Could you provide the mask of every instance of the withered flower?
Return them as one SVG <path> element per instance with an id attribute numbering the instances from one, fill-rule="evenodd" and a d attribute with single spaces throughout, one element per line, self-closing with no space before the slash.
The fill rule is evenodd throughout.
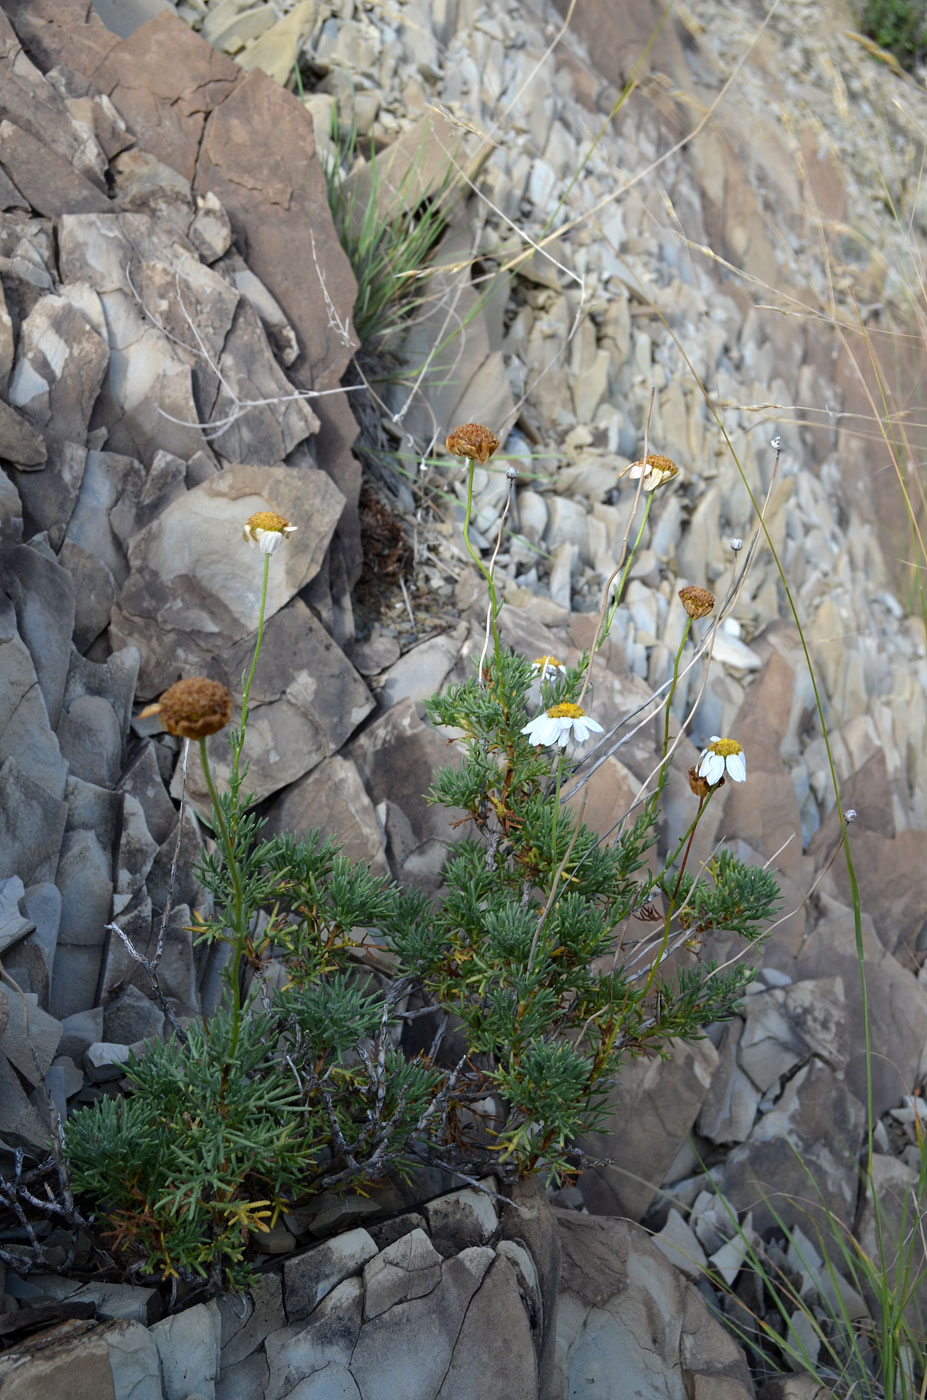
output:
<path id="1" fill-rule="evenodd" d="M 500 439 L 495 433 L 480 424 L 469 423 L 456 427 L 446 439 L 446 450 L 453 455 L 459 455 L 484 465 L 500 447 Z"/>
<path id="2" fill-rule="evenodd" d="M 200 740 L 221 730 L 230 722 L 233 710 L 233 698 L 228 689 L 220 683 L 204 677 L 193 677 L 177 681 L 165 691 L 158 702 L 150 705 L 141 711 L 139 719 L 158 714 L 164 729 L 176 736 L 194 740 Z"/>
<path id="3" fill-rule="evenodd" d="M 698 586 L 691 585 L 680 589 L 678 595 L 686 611 L 691 618 L 698 619 L 706 616 L 713 610 L 715 603 L 715 598 L 709 591 Z"/>
<path id="4" fill-rule="evenodd" d="M 708 797 L 711 787 L 705 778 L 699 775 L 696 766 L 692 766 L 688 771 L 688 779 L 690 788 L 694 795 L 703 800 Z M 719 781 L 723 784 L 723 778 Z"/>
<path id="5" fill-rule="evenodd" d="M 643 477 L 643 489 L 649 492 L 679 475 L 679 468 L 672 460 L 661 454 L 648 454 L 645 459 L 632 463 L 619 474 L 619 479 L 628 474 L 633 481 Z"/>

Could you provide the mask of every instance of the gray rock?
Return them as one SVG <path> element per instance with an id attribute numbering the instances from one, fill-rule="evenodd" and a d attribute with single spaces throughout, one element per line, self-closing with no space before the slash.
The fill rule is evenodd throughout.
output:
<path id="1" fill-rule="evenodd" d="M 51 1144 L 51 1126 L 47 1111 L 40 1112 L 24 1092 L 20 1079 L 5 1057 L 0 1054 L 0 1139 L 11 1147 L 21 1146 L 30 1151 L 46 1152 Z"/>
<path id="2" fill-rule="evenodd" d="M 85 1053 L 83 1058 L 84 1068 L 92 1083 L 104 1083 L 123 1078 L 129 1061 L 130 1046 L 102 1041 L 92 1044 Z"/>
<path id="3" fill-rule="evenodd" d="M 213 656 L 251 634 L 258 623 L 263 558 L 242 540 L 242 526 L 253 512 L 270 509 L 284 515 L 298 527 L 270 567 L 266 612 L 267 621 L 317 573 L 345 502 L 324 472 L 294 472 L 284 468 L 233 466 L 174 501 L 132 541 L 129 550 L 130 573 L 113 614 L 112 637 L 138 645 L 141 657 L 138 691 L 146 699 L 158 694 L 180 674 L 202 674 Z"/>
<path id="4" fill-rule="evenodd" d="M 38 1351 L 26 1341 L 5 1352 L 0 1359 L 0 1385 L 12 1397 L 18 1394 L 25 1400 L 36 1400 L 40 1397 L 67 1395 L 72 1400 L 117 1400 L 107 1346 L 100 1329 L 73 1331 L 68 1330 L 55 1339 L 45 1339 L 51 1343 Z M 141 1392 L 137 1400 L 159 1400 L 158 1396 Z M 125 1391 L 119 1400 L 127 1400 Z"/>
<path id="5" fill-rule="evenodd" d="M 17 358 L 9 386 L 9 401 L 47 438 L 84 445 L 92 412 L 108 365 L 109 351 L 106 342 L 66 296 L 45 296 L 34 306 L 20 328 Z"/>
<path id="6" fill-rule="evenodd" d="M 112 904 L 111 859 L 101 846 L 95 832 L 87 830 L 67 831 L 62 841 L 56 881 L 62 897 L 62 908 L 50 1001 L 52 1012 L 61 1019 L 94 1004 L 102 951 L 107 938 L 105 927 L 111 918 Z"/>
<path id="7" fill-rule="evenodd" d="M 79 494 L 88 456 L 87 449 L 83 445 L 50 441 L 48 445 L 48 460 L 44 472 L 15 472 L 14 480 L 22 505 L 22 509 L 27 535 L 46 531 L 54 548 L 60 547 Z"/>
<path id="8" fill-rule="evenodd" d="M 382 681 L 381 697 L 383 707 L 387 708 L 406 698 L 416 701 L 425 700 L 442 688 L 447 677 L 459 659 L 461 646 L 468 633 L 467 624 L 461 624 L 452 631 L 424 642 L 403 654 L 389 669 Z"/>
<path id="9" fill-rule="evenodd" d="M 248 787 L 259 799 L 267 796 L 339 749 L 373 707 L 373 699 L 360 677 L 300 599 L 294 599 L 266 623 L 260 663 L 251 694 L 251 726 L 247 745 Z M 250 665 L 254 640 L 249 638 L 214 658 L 210 671 L 234 692 L 239 689 L 241 672 Z M 215 782 L 224 783 L 230 770 L 231 753 L 225 731 L 210 742 L 210 758 Z M 189 797 L 208 807 L 208 792 L 202 775 L 198 750 L 192 750 L 188 761 L 187 792 Z M 176 773 L 172 793 L 178 797 L 179 778 Z"/>
<path id="10" fill-rule="evenodd" d="M 103 559 L 87 550 L 73 540 L 65 538 L 57 558 L 73 580 L 75 609 L 73 639 L 78 652 L 84 653 L 107 626 L 118 589 L 113 573 Z"/>
<path id="11" fill-rule="evenodd" d="M 130 985 L 114 1000 L 104 1007 L 103 1022 L 103 1037 L 106 1041 L 129 1046 L 141 1040 L 160 1039 L 163 1032 L 165 1017 L 159 1007 L 135 986 Z"/>
<path id="12" fill-rule="evenodd" d="M 77 697 L 62 716 L 58 729 L 58 736 L 63 756 L 69 764 L 73 774 L 87 782 L 110 788 L 117 782 L 121 770 L 122 738 L 119 721 L 111 704 L 100 696 L 88 696 Z"/>
<path id="13" fill-rule="evenodd" d="M 0 126 L 0 164 L 17 190 L 24 195 L 32 209 L 46 216 L 53 217 L 75 210 L 109 210 L 109 203 L 105 195 L 72 166 L 69 159 L 10 121 L 1 121 Z"/>
<path id="14" fill-rule="evenodd" d="M 161 1370 L 156 1341 L 148 1328 L 137 1321 L 123 1320 L 110 1323 L 98 1331 L 107 1347 L 115 1400 L 164 1400 L 161 1382 Z"/>
<path id="15" fill-rule="evenodd" d="M 484 1400 L 488 1375 L 507 1400 L 535 1400 L 538 1395 L 538 1363 L 531 1328 L 516 1269 L 508 1258 L 497 1255 L 466 1309 L 447 1371 L 437 1392 L 437 1400 Z M 466 1250 L 466 1257 L 474 1256 L 476 1250 Z"/>
<path id="16" fill-rule="evenodd" d="M 843 980 L 836 977 L 811 979 L 751 996 L 744 1005 L 745 1025 L 738 1052 L 739 1063 L 761 1092 L 766 1092 L 783 1076 L 815 1054 L 837 1072 L 845 1070 L 850 1055 Z"/>
<path id="17" fill-rule="evenodd" d="M 331 1365 L 349 1366 L 361 1327 L 364 1292 L 360 1278 L 348 1278 L 328 1294 L 305 1323 L 296 1323 L 268 1335 L 265 1346 L 270 1375 L 265 1394 L 265 1400 L 286 1400 L 300 1382 Z"/>
<path id="18" fill-rule="evenodd" d="M 697 1282 L 707 1264 L 707 1257 L 695 1233 L 687 1223 L 680 1212 L 670 1209 L 663 1227 L 653 1238 L 654 1243 L 668 1260 L 688 1278 Z"/>
<path id="19" fill-rule="evenodd" d="M 80 656 L 72 647 L 64 700 L 65 707 L 69 707 L 78 696 L 90 695 L 105 698 L 112 706 L 117 716 L 121 735 L 128 732 L 138 672 L 139 657 L 135 647 L 126 647 L 115 651 L 101 664 Z"/>
<path id="20" fill-rule="evenodd" d="M 144 492 L 145 474 L 143 466 L 133 457 L 113 451 L 88 451 L 83 460 L 78 490 L 66 524 L 48 530 L 54 543 L 57 536 L 66 539 L 102 563 L 120 587 L 127 577 L 126 545 L 116 529 L 120 506 L 125 510 L 127 501 L 137 502 Z"/>
<path id="21" fill-rule="evenodd" d="M 719 1064 L 696 1121 L 697 1132 L 716 1143 L 738 1143 L 744 1141 L 753 1126 L 762 1092 L 737 1063 L 738 1048 L 744 1033 L 744 1022 L 737 1017 L 727 1024 L 719 1050 Z"/>
<path id="22" fill-rule="evenodd" d="M 467 1247 L 491 1243 L 498 1229 L 499 1221 L 494 1203 L 487 1194 L 468 1187 L 424 1204 L 423 1209 L 428 1225 L 428 1232 L 435 1247 L 445 1259 Z"/>
<path id="23" fill-rule="evenodd" d="M 67 817 L 67 805 L 21 768 L 17 760 L 9 756 L 0 767 L 0 876 L 19 874 L 23 881 L 43 881 L 53 878 L 57 869 L 60 847 Z"/>
<path id="24" fill-rule="evenodd" d="M 127 904 L 144 889 L 146 879 L 160 847 L 150 835 L 142 806 L 131 793 L 125 792 L 123 802 L 123 816 L 117 863 L 116 884 L 114 898 L 114 914 L 118 915 Z"/>
<path id="25" fill-rule="evenodd" d="M 62 1036 L 58 1046 L 59 1056 L 67 1056 L 77 1060 L 81 1059 L 91 1044 L 103 1040 L 103 1007 L 97 1007 L 79 1012 L 66 1017 L 62 1022 Z"/>
<path id="26" fill-rule="evenodd" d="M 0 987 L 0 996 L 6 1008 L 0 1017 L 6 1024 L 0 1041 L 0 1050 L 30 1084 L 36 1085 L 50 1066 L 62 1037 L 61 1023 L 36 1006 L 34 995 L 21 995 L 9 986 Z"/>
<path id="27" fill-rule="evenodd" d="M 418 1271 L 411 1281 L 417 1290 L 425 1280 L 417 1275 L 437 1276 L 429 1291 L 421 1295 L 411 1290 L 405 1301 L 398 1301 L 365 1323 L 351 1357 L 350 1368 L 362 1395 L 372 1400 L 389 1400 L 399 1394 L 438 1395 L 451 1366 L 462 1324 L 474 1297 L 495 1260 L 492 1249 L 476 1246 L 441 1264 Z M 410 1358 L 416 1359 L 410 1372 Z"/>
<path id="28" fill-rule="evenodd" d="M 287 1262 L 284 1267 L 285 1306 L 287 1319 L 292 1323 L 306 1319 L 330 1292 L 345 1279 L 360 1273 L 366 1263 L 377 1254 L 377 1246 L 364 1228 L 358 1228 L 342 1233 Z"/>
<path id="29" fill-rule="evenodd" d="M 45 1084 L 55 1110 L 63 1123 L 67 1119 L 68 1101 L 83 1089 L 85 1081 L 83 1073 L 69 1056 L 58 1056 L 49 1068 L 45 1076 Z"/>
<path id="30" fill-rule="evenodd" d="M 270 1370 L 263 1351 L 256 1351 L 234 1365 L 225 1365 L 223 1351 L 223 1368 L 217 1377 L 215 1390 L 216 1400 L 254 1400 L 254 1397 L 263 1397 L 270 1378 Z"/>
<path id="31" fill-rule="evenodd" d="M 726 1330 L 712 1317 L 694 1286 L 683 1278 L 641 1229 L 627 1221 L 556 1211 L 565 1256 L 557 1322 L 557 1361 L 554 1394 L 572 1395 L 594 1388 L 605 1395 L 614 1393 L 615 1377 L 621 1377 L 621 1393 L 654 1400 L 669 1396 L 721 1394 L 728 1400 L 752 1400 L 753 1388 L 743 1352 Z"/>
<path id="32" fill-rule="evenodd" d="M 389 1245 L 365 1266 L 363 1277 L 365 1291 L 364 1314 L 365 1324 L 399 1303 L 428 1294 L 436 1288 L 441 1278 L 441 1257 L 423 1231 L 414 1230 Z"/>
<path id="33" fill-rule="evenodd" d="M 31 782 L 40 784 L 54 799 L 62 796 L 66 771 L 57 741 L 49 722 L 48 711 L 31 655 L 18 632 L 12 603 L 0 593 L 0 674 L 4 678 L 0 693 L 0 763 L 12 757 Z M 27 874 L 20 869 L 19 874 L 26 880 Z"/>
<path id="34" fill-rule="evenodd" d="M 283 1285 L 280 1273 L 276 1270 L 257 1276 L 244 1299 L 223 1294 L 217 1300 L 221 1321 L 221 1363 L 223 1374 L 237 1366 L 263 1345 L 264 1337 L 272 1330 L 276 1330 L 283 1312 Z"/>
<path id="35" fill-rule="evenodd" d="M 22 468 L 38 468 L 44 464 L 48 455 L 45 443 L 40 433 L 18 412 L 7 403 L 0 398 L 0 457 Z"/>
<path id="36" fill-rule="evenodd" d="M 199 1008 L 195 959 L 190 931 L 191 911 L 187 904 L 177 904 L 172 908 L 165 937 L 162 959 L 158 969 L 159 982 L 165 995 L 185 1014 L 198 1014 Z M 116 933 L 111 931 L 107 936 L 99 977 L 100 996 L 105 999 L 123 984 L 132 984 L 146 994 L 150 989 L 147 973 L 131 956 Z M 155 956 L 161 925 L 160 912 L 153 918 L 150 900 L 139 900 L 122 913 L 116 922 L 129 938 L 136 950 L 149 960 Z"/>
<path id="37" fill-rule="evenodd" d="M 193 1390 L 199 1392 L 208 1400 L 214 1400 L 216 1378 L 219 1372 L 221 1337 L 221 1319 L 217 1303 L 213 1301 L 198 1305 L 155 1324 L 151 1331 L 158 1349 L 162 1371 L 164 1400 L 186 1400 Z"/>
<path id="38" fill-rule="evenodd" d="M 146 740 L 124 772 L 120 784 L 121 788 L 138 801 L 144 814 L 147 830 L 160 846 L 170 837 L 176 825 L 177 811 L 167 792 L 159 771 L 155 744 Z"/>

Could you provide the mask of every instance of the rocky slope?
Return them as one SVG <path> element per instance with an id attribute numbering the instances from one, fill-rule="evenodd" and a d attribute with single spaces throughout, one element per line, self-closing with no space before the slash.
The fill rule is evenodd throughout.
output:
<path id="1" fill-rule="evenodd" d="M 49 1099 L 61 1115 L 117 1082 L 130 1045 L 164 1029 L 145 975 L 111 925 L 150 955 L 158 937 L 178 835 L 176 748 L 132 719 L 133 707 L 191 668 L 235 682 L 257 618 L 258 575 L 239 535 L 241 520 L 266 503 L 300 524 L 274 577 L 248 773 L 275 830 L 322 823 L 375 868 L 429 886 L 450 833 L 422 796 L 445 747 L 417 702 L 469 668 L 482 643 L 484 600 L 462 543 L 464 480 L 439 447 L 450 426 L 476 418 L 504 435 L 501 465 L 478 474 L 474 538 L 491 550 L 512 462 L 519 470 L 512 520 L 497 562 L 507 638 L 533 654 L 579 655 L 626 528 L 629 490 L 618 474 L 642 449 L 651 389 L 650 447 L 678 461 L 682 480 L 659 494 L 593 691 L 597 715 L 616 726 L 665 680 L 683 627 L 676 591 L 690 581 L 727 594 L 756 527 L 754 505 L 773 484 L 765 516 L 816 667 L 862 893 L 878 1116 L 922 1082 L 927 1021 L 920 968 L 926 937 L 927 687 L 923 621 L 908 612 L 888 451 L 875 416 L 856 308 L 879 346 L 907 311 L 901 296 L 921 264 L 919 188 L 909 151 L 927 122 L 924 93 L 840 32 L 836 12 L 790 0 L 764 22 L 745 9 L 680 12 L 635 70 L 656 19 L 644 6 L 551 8 L 504 3 L 183 4 L 118 6 L 110 30 L 78 0 L 5 0 L 0 17 L 0 588 L 0 937 L 7 976 L 0 1043 L 0 1139 L 39 1154 L 50 1140 Z M 698 856 L 721 838 L 778 869 L 787 901 L 754 995 L 730 1026 L 668 1063 L 633 1066 L 615 1093 L 616 1131 L 596 1147 L 615 1164 L 587 1174 L 564 1203 L 650 1220 L 676 1262 L 731 1249 L 688 1137 L 736 1206 L 746 1212 L 764 1186 L 803 1195 L 792 1142 L 838 1215 L 853 1220 L 865 1093 L 858 972 L 845 868 L 839 856 L 808 895 L 839 840 L 836 801 L 793 612 L 763 536 L 723 628 L 690 737 L 731 732 L 746 746 L 750 783 L 718 803 Z M 356 428 L 339 382 L 351 359 L 354 283 L 326 211 L 323 172 L 332 110 L 378 144 L 379 200 L 435 194 L 449 166 L 466 174 L 419 311 L 392 347 L 394 382 L 367 401 L 365 439 L 396 454 L 375 489 L 407 521 L 415 556 L 406 589 L 359 635 L 351 596 L 363 562 L 359 465 L 350 452 Z M 213 1006 L 217 971 L 187 930 L 206 897 L 189 872 L 200 837 L 188 814 L 160 979 L 177 1016 Z M 586 819 L 610 827 L 654 766 L 654 738 L 647 729 L 597 769 Z M 572 1270 L 558 1384 L 589 1362 L 583 1311 L 612 1295 Z M 881 1132 L 884 1170 L 909 1183 L 908 1138 Z M 667 833 L 689 819 L 683 779 L 668 789 Z M 494 1226 L 472 1246 L 505 1279 Z M 688 716 L 701 680 L 694 668 L 676 696 L 677 719 Z M 353 1307 L 372 1274 L 368 1253 L 351 1262 Z M 151 1395 L 188 1393 L 153 1361 Z M 299 51 L 307 108 L 283 89 Z M 897 335 L 900 395 L 918 364 Z M 214 1311 L 196 1348 L 230 1340 Z M 309 1237 L 297 1221 L 278 1238 L 283 1252 Z M 615 114 L 622 85 L 633 74 L 640 85 Z M 661 1180 L 680 1210 L 653 1204 Z M 915 456 L 918 398 L 906 402 Z M 666 1357 L 672 1370 L 686 1339 L 673 1336 Z"/>

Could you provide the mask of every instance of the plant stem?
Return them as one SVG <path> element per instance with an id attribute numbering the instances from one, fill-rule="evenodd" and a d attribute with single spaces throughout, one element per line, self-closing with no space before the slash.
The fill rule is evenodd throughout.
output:
<path id="1" fill-rule="evenodd" d="M 232 926 L 235 938 L 233 955 L 229 976 L 233 1000 L 233 1024 L 229 1050 L 229 1060 L 234 1055 L 239 1038 L 241 1014 L 241 1003 L 238 974 L 239 963 L 244 949 L 247 932 L 247 921 L 244 904 L 244 893 L 240 870 L 234 847 L 234 843 L 219 800 L 206 750 L 206 740 L 201 738 L 198 742 L 202 768 L 211 800 L 213 817 L 216 825 L 233 888 Z"/>
<path id="2" fill-rule="evenodd" d="M 647 994 L 652 984 L 669 940 L 670 927 L 676 905 L 676 901 L 690 852 L 696 829 L 707 807 L 714 790 L 710 790 L 707 797 L 700 798 L 698 810 L 689 830 L 682 861 L 673 893 L 670 898 L 665 919 L 663 935 L 658 953 L 653 963 L 644 988 L 643 995 Z"/>
<path id="3" fill-rule="evenodd" d="M 501 659 L 501 648 L 496 619 L 499 611 L 498 601 L 492 572 L 485 566 L 478 553 L 470 541 L 469 530 L 472 512 L 473 492 L 473 483 L 476 461 L 467 457 L 468 473 L 468 485 L 466 509 L 463 531 L 465 547 L 476 565 L 486 580 L 490 597 L 490 616 L 495 656 L 498 664 Z M 483 684 L 482 671 L 480 677 L 480 684 Z"/>

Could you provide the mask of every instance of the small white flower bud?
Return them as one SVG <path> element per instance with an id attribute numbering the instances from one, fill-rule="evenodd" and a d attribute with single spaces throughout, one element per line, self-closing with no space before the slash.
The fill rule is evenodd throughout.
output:
<path id="1" fill-rule="evenodd" d="M 851 824 L 856 820 L 857 814 L 856 809 L 851 808 L 844 811 L 844 819 L 847 824 Z"/>
<path id="2" fill-rule="evenodd" d="M 739 552 L 743 547 L 743 539 L 739 537 L 732 537 L 729 542 L 731 549 L 735 552 Z"/>

